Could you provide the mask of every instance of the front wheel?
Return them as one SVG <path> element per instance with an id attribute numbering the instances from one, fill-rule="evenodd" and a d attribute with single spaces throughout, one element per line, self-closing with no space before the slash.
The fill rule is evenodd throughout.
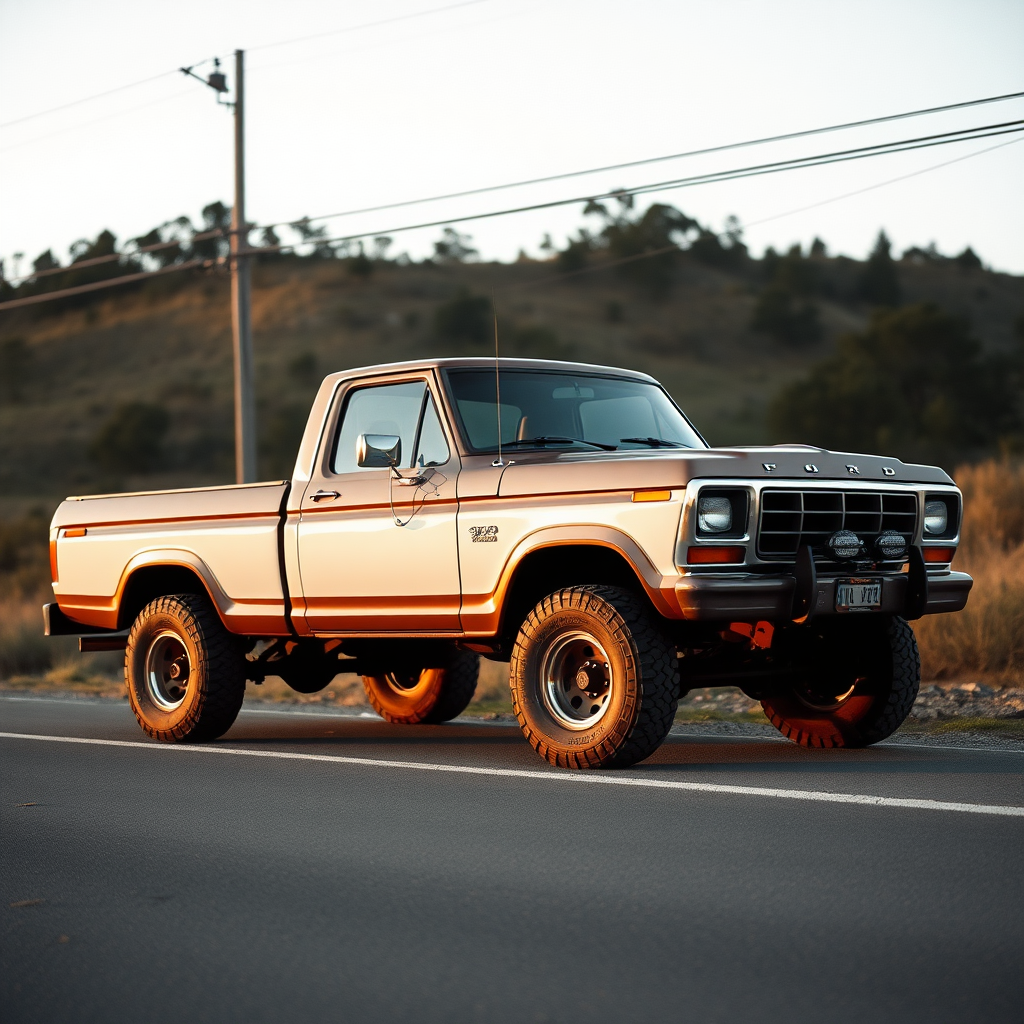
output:
<path id="1" fill-rule="evenodd" d="M 794 672 L 784 688 L 761 702 L 766 717 L 784 736 L 805 747 L 863 747 L 887 738 L 903 723 L 913 707 L 920 684 L 920 658 L 913 630 L 904 619 L 896 617 L 887 620 L 871 621 L 845 631 L 817 632 L 810 628 L 795 634 L 792 649 Z"/>
<path id="2" fill-rule="evenodd" d="M 245 689 L 245 660 L 237 638 L 227 631 L 205 597 L 194 593 L 162 596 L 150 602 L 139 614 L 129 634 L 125 659 L 125 676 L 130 704 L 141 727 L 152 738 L 168 742 L 205 741 L 219 737 L 231 727 L 242 705 Z"/>
<path id="3" fill-rule="evenodd" d="M 407 666 L 362 677 L 365 691 L 372 707 L 386 721 L 397 724 L 438 724 L 455 718 L 465 710 L 475 694 L 479 671 L 479 656 L 472 651 L 454 650 L 435 667 Z"/>
<path id="4" fill-rule="evenodd" d="M 672 725 L 678 701 L 679 677 L 677 654 L 641 601 L 627 590 L 602 586 L 578 586 L 556 592 L 542 600 L 527 617 L 520 630 L 511 659 L 511 684 L 514 709 L 523 733 L 535 750 L 553 765 L 569 768 L 621 768 L 645 759 L 660 745 Z"/>

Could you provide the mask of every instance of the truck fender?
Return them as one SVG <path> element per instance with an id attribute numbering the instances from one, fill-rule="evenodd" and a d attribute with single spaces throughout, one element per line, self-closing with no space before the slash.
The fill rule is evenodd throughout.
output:
<path id="1" fill-rule="evenodd" d="M 672 600 L 675 578 L 668 579 L 662 575 L 650 558 L 634 539 L 616 528 L 582 524 L 577 526 L 561 526 L 543 527 L 523 537 L 509 554 L 503 566 L 494 593 L 487 595 L 464 595 L 462 616 L 464 629 L 469 633 L 480 635 L 494 635 L 499 631 L 508 591 L 524 558 L 540 550 L 562 546 L 585 546 L 609 549 L 621 556 L 631 568 L 642 588 L 658 613 L 666 617 L 680 618 L 679 606 Z"/>
<path id="2" fill-rule="evenodd" d="M 195 553 L 186 549 L 171 549 L 149 550 L 137 553 L 127 564 L 120 579 L 113 601 L 114 623 L 111 628 L 129 628 L 132 622 L 121 622 L 124 598 L 129 593 L 132 582 L 143 569 L 172 568 L 189 570 L 197 578 L 224 625 L 230 629 L 229 621 L 232 602 L 223 590 L 209 566 Z M 134 609 L 133 619 L 139 609 Z"/>

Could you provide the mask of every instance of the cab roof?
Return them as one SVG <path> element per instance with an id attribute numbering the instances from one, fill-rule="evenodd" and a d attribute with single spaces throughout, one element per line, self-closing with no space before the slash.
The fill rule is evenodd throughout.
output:
<path id="1" fill-rule="evenodd" d="M 496 359 L 489 357 L 449 357 L 445 358 L 431 358 L 372 365 L 344 370 L 327 375 L 324 380 L 333 384 L 357 377 L 384 375 L 433 369 L 477 369 L 494 370 Z M 595 373 L 612 375 L 657 383 L 656 379 L 642 372 L 623 368 L 576 362 L 556 360 L 500 357 L 498 361 L 499 370 L 529 370 L 555 372 Z"/>

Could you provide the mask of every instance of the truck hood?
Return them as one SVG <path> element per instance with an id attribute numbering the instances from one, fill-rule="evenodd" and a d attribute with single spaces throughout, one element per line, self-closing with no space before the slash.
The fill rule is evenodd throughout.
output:
<path id="1" fill-rule="evenodd" d="M 502 475 L 498 492 L 501 497 L 654 488 L 683 489 L 691 480 L 709 478 L 733 478 L 747 480 L 784 480 L 790 483 L 814 479 L 876 481 L 880 483 L 914 483 L 953 484 L 948 474 L 938 467 L 906 464 L 895 458 L 853 453 L 832 452 L 807 446 L 786 445 L 765 447 L 670 450 L 615 452 L 548 451 L 511 454 L 512 461 Z"/>

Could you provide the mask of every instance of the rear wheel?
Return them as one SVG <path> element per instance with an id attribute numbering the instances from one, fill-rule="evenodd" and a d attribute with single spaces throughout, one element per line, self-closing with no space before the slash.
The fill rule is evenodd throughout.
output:
<path id="1" fill-rule="evenodd" d="M 641 601 L 625 589 L 599 586 L 580 586 L 561 590 L 542 600 L 528 616 L 519 633 L 511 660 L 512 703 L 523 733 L 537 752 L 555 766 L 571 768 L 624 768 L 649 756 L 661 744 L 673 722 L 678 700 L 679 679 L 677 654 Z"/>
<path id="2" fill-rule="evenodd" d="M 471 651 L 454 650 L 448 657 L 441 659 L 441 665 L 431 667 L 405 666 L 362 678 L 368 700 L 376 712 L 387 721 L 398 724 L 436 724 L 451 720 L 461 714 L 471 701 L 475 692 L 479 673 L 479 656 Z"/>
<path id="3" fill-rule="evenodd" d="M 245 688 L 245 661 L 237 638 L 226 630 L 208 600 L 197 593 L 161 596 L 148 604 L 138 616 L 130 632 L 126 648 L 125 676 L 130 704 L 142 729 L 151 737 L 168 742 L 205 741 L 221 736 L 233 723 L 242 704 Z"/>
<path id="4" fill-rule="evenodd" d="M 876 620 L 826 632 L 809 629 L 796 632 L 789 641 L 794 673 L 783 689 L 761 701 L 766 716 L 784 736 L 805 747 L 863 747 L 887 738 L 903 723 L 914 704 L 920 684 L 920 660 L 914 632 L 904 619 L 898 618 Z"/>

